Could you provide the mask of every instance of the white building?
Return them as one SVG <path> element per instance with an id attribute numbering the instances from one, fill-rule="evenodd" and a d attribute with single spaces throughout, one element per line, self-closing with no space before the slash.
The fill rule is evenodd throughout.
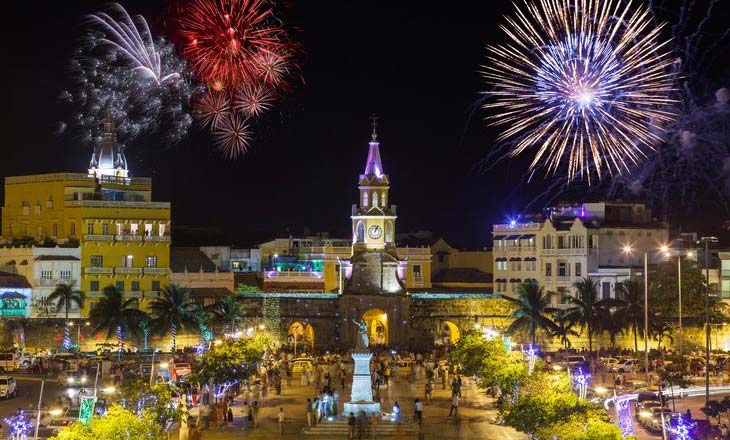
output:
<path id="1" fill-rule="evenodd" d="M 525 221 L 511 221 L 505 224 L 493 224 L 494 285 L 497 293 L 514 292 L 521 283 L 528 280 L 535 280 L 551 294 L 552 305 L 566 304 L 568 298 L 574 291 L 573 284 L 588 275 L 600 283 L 600 297 L 615 296 L 614 285 L 632 275 L 640 275 L 644 252 L 648 252 L 650 265 L 659 262 L 662 257 L 657 247 L 668 242 L 668 226 L 658 223 L 651 215 L 651 210 L 641 203 L 601 202 L 551 207 Z M 626 245 L 632 249 L 630 255 L 624 252 Z"/>
<path id="2" fill-rule="evenodd" d="M 80 255 L 80 248 L 44 247 L 38 247 L 0 248 L 0 270 L 24 276 L 32 286 L 32 296 L 28 300 L 29 317 L 65 317 L 65 310 L 57 310 L 54 304 L 48 303 L 48 298 L 59 283 L 72 284 L 80 289 L 81 260 Z M 76 303 L 71 303 L 69 318 L 80 319 L 80 311 Z"/>

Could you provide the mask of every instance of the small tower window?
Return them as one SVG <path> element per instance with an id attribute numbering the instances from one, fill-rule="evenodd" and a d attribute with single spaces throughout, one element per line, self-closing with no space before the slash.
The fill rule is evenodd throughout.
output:
<path id="1" fill-rule="evenodd" d="M 369 192 L 365 191 L 363 193 L 362 199 L 362 203 L 363 207 L 367 207 L 368 205 L 369 200 L 368 193 Z"/>
<path id="2" fill-rule="evenodd" d="M 372 196 L 372 203 L 373 207 L 378 207 L 379 203 L 378 202 L 378 193 L 376 192 L 374 192 Z"/>
<path id="3" fill-rule="evenodd" d="M 385 192 L 383 192 L 381 196 L 381 200 L 383 207 L 387 207 L 387 193 Z"/>

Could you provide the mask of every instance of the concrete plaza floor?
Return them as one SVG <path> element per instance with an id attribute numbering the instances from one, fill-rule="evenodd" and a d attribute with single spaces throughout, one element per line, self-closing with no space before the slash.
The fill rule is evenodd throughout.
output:
<path id="1" fill-rule="evenodd" d="M 486 397 L 482 390 L 477 389 L 470 384 L 465 384 L 459 409 L 458 417 L 447 417 L 450 407 L 450 390 L 445 390 L 437 383 L 432 402 L 424 406 L 423 424 L 419 435 L 411 438 L 448 440 L 465 439 L 522 440 L 528 437 L 510 428 L 493 424 L 496 414 L 492 400 Z M 201 440 L 216 439 L 223 440 L 244 438 L 253 439 L 290 439 L 315 438 L 301 434 L 306 423 L 305 414 L 305 403 L 307 398 L 313 398 L 317 392 L 316 387 L 288 386 L 284 385 L 280 396 L 272 395 L 260 400 L 260 409 L 255 429 L 242 430 L 241 407 L 244 395 L 238 397 L 233 408 L 234 416 L 233 426 L 223 430 L 208 430 L 201 433 Z M 424 380 L 411 383 L 401 379 L 397 384 L 392 381 L 389 388 L 380 390 L 381 407 L 388 412 L 395 401 L 399 402 L 403 419 L 413 420 L 413 401 L 417 397 L 422 399 L 424 394 Z M 280 407 L 284 408 L 286 419 L 284 435 L 280 435 L 277 416 Z M 349 400 L 349 390 L 338 390 L 341 396 L 339 407 L 341 411 L 342 402 Z M 293 386 L 299 381 L 292 381 Z M 176 433 L 172 438 L 177 439 Z"/>

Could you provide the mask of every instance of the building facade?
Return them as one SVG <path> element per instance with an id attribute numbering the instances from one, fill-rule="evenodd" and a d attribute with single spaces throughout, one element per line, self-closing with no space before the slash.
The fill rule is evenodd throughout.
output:
<path id="1" fill-rule="evenodd" d="M 522 282 L 534 280 L 551 293 L 551 304 L 556 305 L 566 305 L 569 297 L 574 293 L 573 284 L 582 278 L 590 276 L 600 281 L 600 297 L 615 297 L 615 283 L 637 274 L 637 268 L 643 267 L 643 256 L 646 251 L 650 264 L 658 263 L 663 257 L 658 247 L 668 243 L 668 227 L 654 220 L 650 209 L 641 203 L 600 202 L 574 205 L 562 205 L 545 209 L 543 213 L 530 217 L 526 220 L 493 225 L 494 284 L 496 293 L 514 293 Z"/>

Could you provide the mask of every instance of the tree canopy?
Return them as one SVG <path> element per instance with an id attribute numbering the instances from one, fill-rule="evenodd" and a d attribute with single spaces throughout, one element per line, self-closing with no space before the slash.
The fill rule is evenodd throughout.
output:
<path id="1" fill-rule="evenodd" d="M 67 427 L 63 428 L 55 437 L 51 437 L 50 440 L 127 440 L 134 439 L 157 440 L 165 440 L 167 437 L 162 426 L 153 417 L 138 415 L 117 405 L 112 405 L 104 417 L 94 416 L 90 423 L 75 422 Z"/>
<path id="2" fill-rule="evenodd" d="M 211 380 L 215 383 L 221 383 L 229 380 L 244 379 L 248 377 L 255 371 L 257 364 L 263 360 L 263 355 L 267 347 L 260 339 L 229 339 L 213 346 L 208 352 L 194 358 L 190 380 L 194 382 L 205 383 Z"/>

